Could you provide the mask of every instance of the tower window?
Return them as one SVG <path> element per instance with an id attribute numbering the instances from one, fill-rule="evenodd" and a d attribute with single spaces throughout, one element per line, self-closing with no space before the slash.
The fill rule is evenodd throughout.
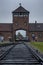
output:
<path id="1" fill-rule="evenodd" d="M 22 11 L 21 13 L 20 11 L 19 15 L 23 15 Z"/>
<path id="2" fill-rule="evenodd" d="M 18 16 L 23 17 L 24 16 L 28 16 L 28 13 L 18 12 L 20 13 L 14 13 L 14 16 Z"/>

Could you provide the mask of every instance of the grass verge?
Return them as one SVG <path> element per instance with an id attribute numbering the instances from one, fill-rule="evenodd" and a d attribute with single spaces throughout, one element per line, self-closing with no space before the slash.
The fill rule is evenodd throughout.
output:
<path id="1" fill-rule="evenodd" d="M 43 53 L 43 42 L 31 42 L 31 45 L 35 48 L 39 50 L 39 51 Z"/>

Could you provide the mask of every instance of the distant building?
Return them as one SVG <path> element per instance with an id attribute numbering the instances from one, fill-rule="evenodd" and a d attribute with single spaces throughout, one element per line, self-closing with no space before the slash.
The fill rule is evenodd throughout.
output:
<path id="1" fill-rule="evenodd" d="M 0 40 L 3 36 L 4 38 L 5 39 L 3 40 L 8 41 L 10 37 L 13 41 L 15 41 L 16 35 L 16 31 L 19 30 L 25 30 L 26 31 L 26 35 L 31 41 L 36 39 L 35 38 L 37 38 L 37 41 L 43 41 L 43 23 L 37 23 L 37 21 L 34 22 L 36 23 L 29 23 L 29 13 L 31 12 L 28 11 L 20 5 L 17 9 L 12 12 L 13 18 L 13 23 L 0 23 Z M 33 35 L 36 36 L 34 38 L 33 40 Z"/>

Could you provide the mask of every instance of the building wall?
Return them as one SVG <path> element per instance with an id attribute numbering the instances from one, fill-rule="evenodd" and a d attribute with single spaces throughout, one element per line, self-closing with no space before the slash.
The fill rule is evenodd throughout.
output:
<path id="1" fill-rule="evenodd" d="M 14 16 L 13 17 L 13 39 L 16 34 L 16 31 L 19 30 L 25 30 L 26 32 L 27 37 L 28 35 L 28 29 L 29 17 L 27 16 L 22 16 L 24 17 L 16 16 L 18 17 Z"/>
<path id="2" fill-rule="evenodd" d="M 29 32 L 29 38 L 32 42 L 33 41 L 32 34 L 35 34 L 35 37 L 37 37 L 37 41 L 40 42 L 42 42 L 43 40 L 43 32 L 31 32 L 33 31 Z M 35 41 L 35 40 L 34 39 L 34 41 Z"/>
<path id="3" fill-rule="evenodd" d="M 34 32 L 30 31 L 32 32 L 28 31 L 27 34 L 28 32 L 28 36 L 31 42 L 32 40 L 33 42 L 32 35 L 34 33 L 36 37 L 37 35 L 37 41 L 38 41 L 42 42 L 43 40 L 43 32 Z M 0 32 L 0 35 L 3 36 L 5 41 L 8 41 L 10 36 L 11 38 L 12 36 L 12 32 L 6 32 L 8 31 L 4 32 Z M 16 31 L 13 31 L 13 37 L 14 35 Z M 15 38 L 12 39 L 15 40 Z"/>
<path id="4" fill-rule="evenodd" d="M 12 32 L 5 31 L 1 32 L 0 30 L 0 35 L 3 36 L 5 41 L 9 40 L 9 37 L 12 37 L 14 42 L 15 38 L 16 32 L 18 30 L 25 30 L 26 32 L 26 34 L 30 40 L 31 41 L 33 41 L 32 34 L 36 35 L 34 36 L 37 37 L 37 41 L 43 41 L 43 32 L 40 32 L 36 31 L 38 32 L 32 31 L 34 32 L 30 31 L 29 30 L 29 15 L 21 17 L 22 16 L 14 16 L 14 13 L 13 15 L 13 25 L 11 29 Z M 10 27 L 9 25 L 6 29 Z M 36 40 L 36 39 L 35 38 L 35 40 Z"/>
<path id="5" fill-rule="evenodd" d="M 0 36 L 3 36 L 5 41 L 8 41 L 10 36 L 11 37 L 12 37 L 12 33 L 10 32 L 6 32 L 8 31 L 4 32 L 0 32 Z"/>
<path id="6" fill-rule="evenodd" d="M 13 20 L 13 30 L 20 29 L 20 28 L 28 30 L 28 17 L 26 16 L 24 17 L 14 17 Z"/>

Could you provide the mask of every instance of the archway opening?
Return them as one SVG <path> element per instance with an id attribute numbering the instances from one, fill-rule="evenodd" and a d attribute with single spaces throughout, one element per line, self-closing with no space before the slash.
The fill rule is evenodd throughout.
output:
<path id="1" fill-rule="evenodd" d="M 16 30 L 16 39 L 17 41 L 22 40 L 20 41 L 27 40 L 26 31 L 27 30 Z"/>

